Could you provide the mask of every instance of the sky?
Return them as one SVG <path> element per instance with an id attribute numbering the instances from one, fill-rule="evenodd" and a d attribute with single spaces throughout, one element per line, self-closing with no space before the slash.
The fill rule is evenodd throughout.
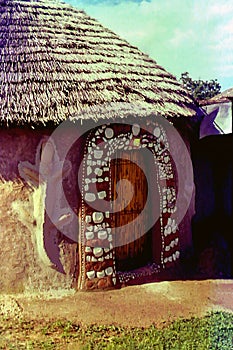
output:
<path id="1" fill-rule="evenodd" d="M 221 86 L 221 92 L 233 86 L 233 0 L 64 0 L 68 3 L 83 10 L 92 17 L 96 18 L 103 25 L 112 30 L 133 45 L 138 47 L 142 51 L 147 54 L 172 74 L 179 78 L 182 72 L 188 72 L 193 79 L 199 79 L 206 80 L 217 79 Z"/>

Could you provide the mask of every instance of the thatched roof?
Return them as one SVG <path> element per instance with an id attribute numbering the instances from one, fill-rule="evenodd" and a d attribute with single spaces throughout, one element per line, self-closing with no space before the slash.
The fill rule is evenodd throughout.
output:
<path id="1" fill-rule="evenodd" d="M 4 125 L 17 124 L 45 124 L 49 122 L 58 123 L 66 119 L 71 115 L 77 115 L 87 108 L 94 112 L 96 107 L 104 106 L 110 104 L 124 102 L 130 103 L 131 107 L 138 106 L 144 110 L 149 109 L 167 117 L 182 116 L 191 116 L 195 114 L 193 100 L 175 78 L 146 55 L 120 38 L 83 12 L 76 9 L 67 4 L 56 1 L 36 0 L 0 0 L 0 124 Z M 110 111 L 102 117 L 116 117 Z M 86 113 L 84 118 L 91 118 L 91 113 Z"/>
<path id="2" fill-rule="evenodd" d="M 206 106 L 207 105 L 217 104 L 221 103 L 230 102 L 228 101 L 233 100 L 233 88 L 230 88 L 226 90 L 207 100 L 200 101 L 200 105 Z"/>

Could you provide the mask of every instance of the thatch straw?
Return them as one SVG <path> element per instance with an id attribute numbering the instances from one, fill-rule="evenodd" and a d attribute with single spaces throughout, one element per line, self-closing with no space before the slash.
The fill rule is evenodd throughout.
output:
<path id="1" fill-rule="evenodd" d="M 191 116 L 195 114 L 193 100 L 175 78 L 150 58 L 104 27 L 84 13 L 66 4 L 56 1 L 0 0 L 0 124 L 4 125 L 17 124 L 45 124 L 49 122 L 58 123 L 67 119 L 70 115 L 79 114 L 84 110 L 97 107 L 105 104 L 122 102 L 143 104 L 143 108 L 147 105 L 154 110 L 167 117 L 184 116 Z M 105 118 L 112 118 L 108 111 Z M 91 118 L 91 114 L 87 113 L 85 118 Z"/>
<path id="2" fill-rule="evenodd" d="M 207 100 L 200 101 L 200 105 L 204 106 L 207 105 L 223 103 L 231 101 L 229 100 L 233 101 L 233 88 L 230 88 L 226 90 Z"/>

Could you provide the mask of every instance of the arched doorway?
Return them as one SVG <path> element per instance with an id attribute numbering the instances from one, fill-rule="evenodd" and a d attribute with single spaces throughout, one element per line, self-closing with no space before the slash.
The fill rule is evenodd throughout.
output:
<path id="1" fill-rule="evenodd" d="M 162 127 L 154 123 L 154 133 L 150 133 L 136 125 L 104 125 L 91 131 L 87 138 L 83 166 L 80 247 L 80 265 L 79 288 L 99 288 L 117 284 L 117 273 L 121 270 L 129 270 L 155 259 L 158 265 L 158 269 L 167 267 L 179 258 L 179 245 L 178 228 L 174 216 L 172 217 L 176 210 L 176 189 L 174 171 L 165 132 Z M 134 198 L 124 205 L 124 200 L 130 190 L 124 191 L 124 185 L 120 191 L 122 201 L 118 204 L 113 201 L 117 199 L 117 184 L 120 179 L 124 179 L 131 183 L 136 190 Z M 146 223 L 156 210 L 159 215 L 155 215 L 156 221 L 152 221 L 152 225 Z M 149 175 L 142 174 L 144 169 L 149 171 Z M 98 202 L 104 199 L 99 207 Z M 148 207 L 145 211 L 145 201 Z M 143 154 L 146 150 L 148 155 Z"/>

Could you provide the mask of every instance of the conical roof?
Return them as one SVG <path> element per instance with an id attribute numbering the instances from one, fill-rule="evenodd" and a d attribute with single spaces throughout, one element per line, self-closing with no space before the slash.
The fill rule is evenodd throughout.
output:
<path id="1" fill-rule="evenodd" d="M 229 102 L 231 100 L 233 100 L 233 88 L 228 88 L 228 89 L 222 92 L 207 100 L 205 100 L 201 101 L 201 105 L 206 105 L 222 103 Z"/>
<path id="2" fill-rule="evenodd" d="M 192 99 L 176 79 L 153 60 L 106 28 L 83 12 L 67 4 L 56 1 L 36 0 L 0 0 L 0 124 L 4 125 L 17 124 L 45 124 L 49 122 L 59 123 L 72 115 L 81 115 L 85 109 L 95 111 L 95 108 L 112 104 L 126 102 L 133 106 L 140 106 L 144 109 L 148 108 L 166 117 L 185 116 L 191 116 L 195 114 L 195 107 Z M 106 117 L 116 117 L 108 111 Z M 91 118 L 91 113 L 86 113 L 84 118 Z M 103 119 L 106 114 L 102 113 Z"/>

